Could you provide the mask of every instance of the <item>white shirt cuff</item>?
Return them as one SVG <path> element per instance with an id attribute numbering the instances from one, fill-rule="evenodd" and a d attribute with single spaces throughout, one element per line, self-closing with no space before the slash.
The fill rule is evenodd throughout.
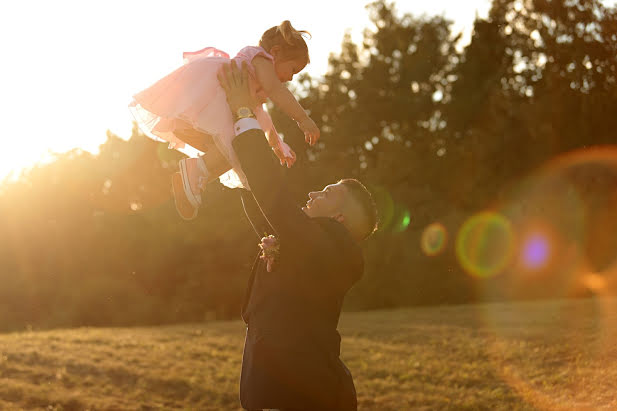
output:
<path id="1" fill-rule="evenodd" d="M 255 118 L 243 118 L 234 123 L 234 127 L 235 135 L 237 136 L 242 133 L 249 130 L 254 129 L 261 129 L 261 128 L 258 122 Z"/>

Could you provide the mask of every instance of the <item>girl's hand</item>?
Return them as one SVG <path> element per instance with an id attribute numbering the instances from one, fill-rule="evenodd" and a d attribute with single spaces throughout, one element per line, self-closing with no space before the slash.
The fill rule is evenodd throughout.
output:
<path id="1" fill-rule="evenodd" d="M 320 136 L 320 131 L 316 124 L 310 117 L 306 116 L 306 118 L 298 122 L 298 125 L 305 135 L 305 141 L 312 146 L 317 142 Z"/>
<path id="2" fill-rule="evenodd" d="M 277 157 L 279 158 L 281 165 L 286 165 L 288 169 L 295 163 L 296 159 L 296 155 L 294 151 L 284 142 L 280 140 L 280 144 L 275 144 L 272 148 Z"/>

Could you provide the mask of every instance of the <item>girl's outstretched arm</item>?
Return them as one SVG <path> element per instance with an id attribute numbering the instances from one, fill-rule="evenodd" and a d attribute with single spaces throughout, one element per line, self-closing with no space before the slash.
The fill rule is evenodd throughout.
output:
<path id="1" fill-rule="evenodd" d="M 257 79 L 264 91 L 273 102 L 279 108 L 288 116 L 297 122 L 304 120 L 308 116 L 301 105 L 298 102 L 290 91 L 281 83 L 276 74 L 273 63 L 269 60 L 260 56 L 256 56 L 252 62 L 255 69 Z"/>
<path id="2" fill-rule="evenodd" d="M 256 56 L 253 60 L 257 79 L 268 96 L 275 104 L 279 108 L 288 116 L 297 122 L 299 127 L 305 135 L 305 141 L 313 146 L 320 137 L 320 131 L 312 119 L 308 116 L 303 108 L 290 91 L 281 83 L 276 74 L 273 63 L 269 60 L 260 56 Z"/>

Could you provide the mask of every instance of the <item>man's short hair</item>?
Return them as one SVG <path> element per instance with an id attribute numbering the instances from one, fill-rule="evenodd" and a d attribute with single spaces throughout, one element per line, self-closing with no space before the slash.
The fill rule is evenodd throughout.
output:
<path id="1" fill-rule="evenodd" d="M 365 239 L 367 238 L 378 229 L 378 213 L 376 204 L 370 192 L 361 182 L 356 179 L 350 178 L 338 180 L 338 183 L 342 184 L 348 189 L 352 196 L 361 206 L 364 211 L 364 213 L 367 223 L 367 229 L 366 234 L 362 237 Z"/>

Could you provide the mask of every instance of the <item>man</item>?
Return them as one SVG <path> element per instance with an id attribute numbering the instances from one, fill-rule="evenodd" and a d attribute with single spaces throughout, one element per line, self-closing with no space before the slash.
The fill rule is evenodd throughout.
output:
<path id="1" fill-rule="evenodd" d="M 363 274 L 363 260 L 360 242 L 375 231 L 377 216 L 375 205 L 367 189 L 358 180 L 348 179 L 326 186 L 323 190 L 309 193 L 309 199 L 303 208 L 294 204 L 279 166 L 251 110 L 257 103 L 250 95 L 246 65 L 240 70 L 232 63 L 220 72 L 219 80 L 227 95 L 228 104 L 234 115 L 236 135 L 233 145 L 252 191 L 243 190 L 242 199 L 246 213 L 260 239 L 266 233 L 276 236 L 279 248 L 268 261 L 258 257 L 254 263 L 241 315 L 247 325 L 240 384 L 241 405 L 248 410 L 274 409 L 285 410 L 356 410 L 356 394 L 351 374 L 340 359 L 340 337 L 337 328 L 344 295 Z"/>

